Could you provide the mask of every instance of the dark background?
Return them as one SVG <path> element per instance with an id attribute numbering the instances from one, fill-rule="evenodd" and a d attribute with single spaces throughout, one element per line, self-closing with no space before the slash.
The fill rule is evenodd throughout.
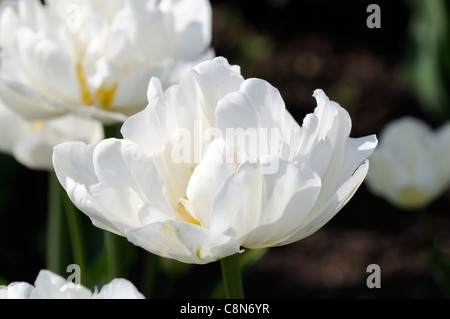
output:
<path id="1" fill-rule="evenodd" d="M 279 89 L 288 109 L 300 124 L 307 113 L 313 112 L 316 103 L 311 94 L 319 87 L 331 98 L 349 111 L 353 124 L 351 136 L 358 137 L 378 133 L 387 122 L 404 115 L 417 116 L 436 128 L 448 119 L 448 104 L 441 113 L 431 112 L 412 80 L 412 71 L 419 58 L 420 42 L 412 30 L 418 13 L 411 4 L 415 1 L 375 1 L 265 0 L 213 0 L 213 45 L 217 55 L 226 57 L 230 63 L 240 65 L 243 77 L 258 77 L 266 80 Z M 243 273 L 246 298 L 449 298 L 450 289 L 441 278 L 448 278 L 448 269 L 443 271 L 430 248 L 438 246 L 447 256 L 450 252 L 450 191 L 428 206 L 426 215 L 414 211 L 405 212 L 372 195 L 363 184 L 349 203 L 326 225 L 312 236 L 291 245 L 270 249 L 263 256 L 245 264 L 249 268 Z M 39 270 L 45 267 L 45 234 L 47 207 L 47 172 L 32 171 L 25 168 L 6 155 L 0 155 L 0 273 L 2 282 L 21 281 L 33 282 Z M 156 261 L 165 272 L 156 278 L 148 291 L 142 274 L 146 268 L 147 253 L 133 247 L 132 267 L 124 275 L 150 298 L 199 298 L 211 296 L 221 297 L 219 263 L 197 266 L 188 266 L 162 260 Z M 373 2 L 381 7 L 381 29 L 370 29 L 366 26 L 367 6 Z M 369 289 L 366 285 L 369 264 L 379 264 L 381 271 L 381 289 Z M 448 73 L 435 75 L 447 85 Z M 94 227 L 83 214 L 83 221 L 88 227 Z M 445 8 L 449 8 L 448 1 L 443 1 Z M 431 226 L 431 238 L 426 234 Z"/>

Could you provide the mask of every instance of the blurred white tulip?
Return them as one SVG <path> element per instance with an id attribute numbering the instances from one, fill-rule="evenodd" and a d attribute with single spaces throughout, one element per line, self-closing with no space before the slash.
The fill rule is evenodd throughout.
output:
<path id="1" fill-rule="evenodd" d="M 444 192 L 450 184 L 450 122 L 435 130 L 420 119 L 407 116 L 393 121 L 387 124 L 380 133 L 380 145 L 370 158 L 371 168 L 366 179 L 366 185 L 376 195 L 386 199 L 392 204 L 402 209 L 421 209 L 427 206 Z"/>
<path id="2" fill-rule="evenodd" d="M 106 2 L 98 0 L 47 0 L 45 6 L 38 0 L 2 1 L 0 20 L 0 96 L 8 107 L 29 118 L 41 120 L 70 113 L 96 118 L 107 124 L 125 120 L 129 116 L 143 109 L 146 104 L 146 91 L 149 80 L 154 76 L 160 78 L 164 88 L 174 84 L 197 63 L 213 57 L 213 52 L 210 48 L 212 11 L 208 0 L 110 0 Z"/>
<path id="3" fill-rule="evenodd" d="M 20 163 L 30 169 L 37 170 L 53 170 L 52 155 L 54 146 L 67 141 L 83 141 L 87 143 L 96 143 L 103 139 L 103 126 L 99 121 L 70 114 L 65 115 L 51 119 L 41 120 L 29 120 L 23 118 L 6 107 L 0 102 L 0 152 L 11 155 Z"/>
<path id="4" fill-rule="evenodd" d="M 6 286 L 0 286 L 0 299 L 145 299 L 144 295 L 138 291 L 134 285 L 128 280 L 121 278 L 114 279 L 109 283 L 103 286 L 99 292 L 96 290 L 93 292 L 87 288 L 80 284 L 76 284 L 46 269 L 40 271 L 33 285 L 25 282 L 14 282 Z"/>

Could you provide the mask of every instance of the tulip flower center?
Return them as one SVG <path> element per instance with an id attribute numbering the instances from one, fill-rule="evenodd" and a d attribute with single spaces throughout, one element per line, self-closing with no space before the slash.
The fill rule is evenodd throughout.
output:
<path id="1" fill-rule="evenodd" d="M 33 128 L 35 131 L 39 131 L 43 128 L 44 124 L 45 123 L 41 120 L 35 120 L 33 123 Z"/>
<path id="2" fill-rule="evenodd" d="M 406 207 L 408 207 L 412 208 L 424 206 L 430 199 L 431 195 L 425 192 L 425 191 L 412 186 L 407 186 L 403 188 L 402 188 L 399 194 L 399 198 L 401 203 Z"/>
<path id="3" fill-rule="evenodd" d="M 86 79 L 83 68 L 79 61 L 76 66 L 77 76 L 78 81 L 80 85 L 81 96 L 84 104 L 90 106 L 98 106 L 105 110 L 110 110 L 117 90 L 117 83 L 115 83 L 109 87 L 104 84 L 99 88 L 95 94 L 92 94 L 88 87 Z"/>

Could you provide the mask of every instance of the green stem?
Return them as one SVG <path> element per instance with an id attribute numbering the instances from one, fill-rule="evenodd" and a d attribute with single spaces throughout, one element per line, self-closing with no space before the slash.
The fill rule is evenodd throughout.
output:
<path id="1" fill-rule="evenodd" d="M 53 171 L 48 174 L 48 212 L 46 240 L 46 268 L 49 270 L 58 274 L 62 274 L 62 218 L 61 195 L 61 189 L 56 175 Z"/>
<path id="2" fill-rule="evenodd" d="M 104 233 L 105 246 L 107 254 L 108 268 L 107 272 L 108 276 L 108 281 L 111 281 L 112 279 L 120 277 L 120 271 L 121 259 L 119 259 L 120 254 L 119 253 L 119 244 L 118 237 L 116 234 L 106 231 Z"/>
<path id="3" fill-rule="evenodd" d="M 119 240 L 118 235 L 107 231 L 105 231 L 104 238 L 104 242 L 107 255 L 108 267 L 107 273 L 109 280 L 119 277 L 122 261 L 119 257 L 120 255 L 120 244 Z M 113 124 L 111 125 L 103 125 L 105 139 L 112 138 L 119 138 L 120 132 L 118 124 Z"/>
<path id="4" fill-rule="evenodd" d="M 156 285 L 157 281 L 157 269 L 159 260 L 157 256 L 151 253 L 146 252 L 144 258 L 144 270 L 142 284 L 142 290 L 146 298 L 150 299 L 156 297 L 155 290 Z"/>
<path id="5" fill-rule="evenodd" d="M 68 226 L 70 238 L 73 257 L 74 261 L 80 268 L 82 272 L 86 274 L 85 251 L 84 238 L 82 230 L 80 223 L 79 214 L 80 214 L 67 195 L 64 191 L 62 194 L 63 198 Z M 85 276 L 81 277 L 84 278 Z"/>
<path id="6" fill-rule="evenodd" d="M 241 273 L 238 254 L 234 254 L 220 260 L 221 269 L 225 292 L 226 299 L 244 299 L 244 294 L 242 282 Z"/>

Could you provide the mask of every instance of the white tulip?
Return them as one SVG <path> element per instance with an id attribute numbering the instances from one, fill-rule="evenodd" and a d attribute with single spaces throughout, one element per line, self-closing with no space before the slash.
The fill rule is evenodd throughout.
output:
<path id="1" fill-rule="evenodd" d="M 366 184 L 373 193 L 387 200 L 392 204 L 402 209 L 423 209 L 443 193 L 450 183 L 450 122 L 435 130 L 418 118 L 407 116 L 388 123 L 380 133 L 380 145 L 371 157 L 371 169 L 366 180 Z"/>
<path id="2" fill-rule="evenodd" d="M 126 237 L 129 241 L 155 254 L 188 263 L 205 264 L 242 251 L 242 248 L 258 248 L 284 245 L 311 235 L 333 217 L 349 200 L 362 182 L 368 170 L 368 158 L 377 144 L 375 136 L 354 139 L 349 137 L 352 122 L 347 112 L 337 104 L 329 100 L 321 89 L 313 92 L 318 104 L 314 112 L 305 118 L 303 126 L 299 126 L 286 109 L 278 90 L 265 81 L 258 79 L 243 80 L 238 66 L 230 66 L 225 58 L 216 58 L 195 66 L 190 74 L 164 92 L 158 79 L 152 79 L 149 84 L 147 109 L 127 119 L 121 129 L 124 139 L 107 139 L 95 145 L 87 145 L 81 142 L 64 143 L 55 147 L 53 161 L 57 177 L 76 206 L 90 217 L 95 226 Z M 254 139 L 254 144 L 239 143 L 247 138 Z"/>
<path id="3" fill-rule="evenodd" d="M 67 280 L 60 276 L 46 269 L 40 271 L 35 281 L 34 286 L 25 282 L 14 282 L 6 286 L 0 286 L 0 299 L 143 299 L 145 298 L 130 281 L 122 278 L 118 278 L 114 279 L 109 283 L 103 286 L 98 293 L 97 289 L 93 292 L 81 284 L 77 284 Z"/>
<path id="4" fill-rule="evenodd" d="M 48 0 L 44 6 L 39 0 L 20 0 L 16 1 L 5 1 L 0 15 L 0 45 L 2 49 L 0 55 L 0 95 L 7 106 L 28 117 L 41 120 L 69 113 L 79 114 L 101 120 L 106 124 L 121 121 L 145 107 L 148 81 L 154 76 L 160 78 L 165 88 L 175 83 L 198 62 L 212 58 L 213 52 L 209 47 L 211 40 L 211 6 L 208 0 L 112 0 L 107 3 L 99 0 Z"/>
<path id="5" fill-rule="evenodd" d="M 103 139 L 103 127 L 99 121 L 70 114 L 51 119 L 43 120 L 27 120 L 16 114 L 6 107 L 0 102 L 0 151 L 11 155 L 20 163 L 30 169 L 39 170 L 53 170 L 52 155 L 54 146 L 66 141 L 83 141 L 87 143 L 96 143 Z"/>

